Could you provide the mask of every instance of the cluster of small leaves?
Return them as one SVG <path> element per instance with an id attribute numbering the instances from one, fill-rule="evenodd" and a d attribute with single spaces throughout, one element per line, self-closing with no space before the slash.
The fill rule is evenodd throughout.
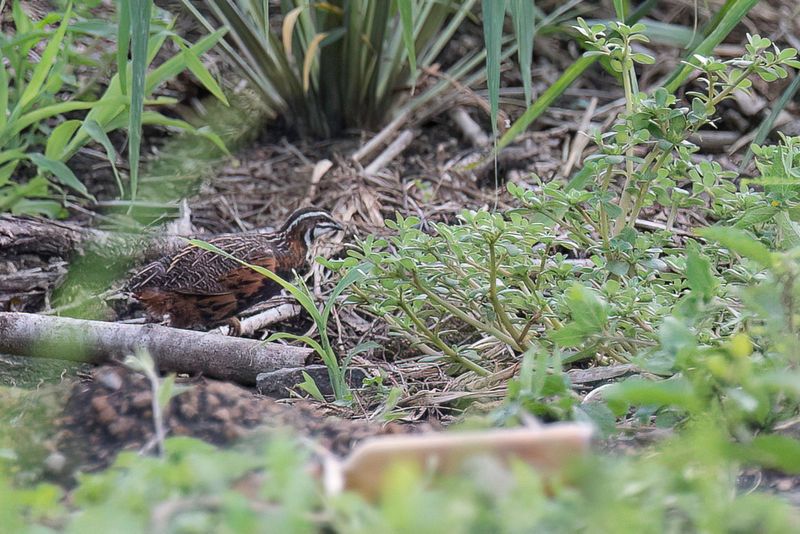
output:
<path id="1" fill-rule="evenodd" d="M 460 225 L 431 224 L 429 233 L 420 228 L 420 219 L 410 217 L 386 222 L 397 234 L 385 240 L 367 237 L 342 265 L 361 265 L 368 273 L 351 288 L 352 299 L 388 321 L 395 331 L 410 340 L 424 355 L 443 358 L 482 374 L 492 365 L 483 363 L 491 353 L 493 362 L 538 347 L 570 349 L 564 356 L 565 363 L 596 357 L 627 361 L 631 356 L 656 343 L 656 334 L 642 329 L 641 324 L 657 324 L 671 312 L 676 301 L 685 290 L 685 261 L 675 249 L 664 260 L 658 258 L 664 249 L 654 249 L 648 234 L 637 235 L 631 242 L 620 240 L 615 246 L 626 251 L 633 264 L 609 260 L 601 252 L 601 244 L 588 238 L 579 210 L 575 211 L 585 193 L 563 191 L 555 182 L 544 186 L 545 194 L 508 185 L 523 206 L 506 214 L 463 211 Z M 568 231 L 558 235 L 552 222 L 557 217 Z M 583 250 L 596 250 L 587 259 L 573 259 Z M 717 316 L 709 315 L 709 325 Z M 671 266 L 677 273 L 666 272 Z"/>
<path id="2" fill-rule="evenodd" d="M 578 25 L 574 27 L 585 40 L 585 44 L 590 50 L 583 55 L 589 57 L 596 56 L 602 58 L 612 71 L 621 74 L 628 72 L 636 64 L 655 64 L 655 59 L 648 54 L 632 51 L 631 44 L 635 42 L 647 43 L 650 39 L 642 33 L 646 28 L 644 24 L 637 23 L 630 26 L 620 22 L 612 21 L 607 24 L 597 24 L 590 26 L 582 17 L 577 18 Z"/>
<path id="3" fill-rule="evenodd" d="M 611 70 L 621 75 L 627 100 L 626 110 L 608 132 L 597 132 L 594 139 L 600 151 L 586 159 L 585 174 L 595 177 L 599 198 L 594 200 L 592 218 L 605 241 L 618 236 L 627 228 L 632 228 L 643 209 L 656 203 L 671 210 L 667 228 L 672 228 L 678 210 L 703 206 L 706 202 L 703 192 L 715 200 L 720 197 L 729 202 L 736 189 L 730 181 L 736 175 L 717 168 L 702 168 L 692 161 L 692 156 L 699 148 L 688 139 L 712 122 L 717 106 L 736 91 L 746 91 L 752 83 L 750 77 L 755 74 L 767 80 L 787 77 L 786 68 L 800 66 L 795 48 L 767 50 L 773 44 L 767 39 L 749 35 L 745 55 L 725 61 L 695 56 L 706 91 L 686 93 L 691 99 L 690 106 L 680 106 L 676 98 L 664 88 L 658 88 L 649 96 L 639 92 L 635 71 L 636 63 L 647 63 L 651 57 L 632 51 L 631 42 L 645 40 L 641 23 L 630 27 L 615 23 L 590 27 L 580 19 L 577 29 L 586 40 L 587 55 L 601 55 Z M 608 189 L 620 175 L 625 180 L 619 201 Z M 677 186 L 680 181 L 692 183 L 691 192 Z"/>

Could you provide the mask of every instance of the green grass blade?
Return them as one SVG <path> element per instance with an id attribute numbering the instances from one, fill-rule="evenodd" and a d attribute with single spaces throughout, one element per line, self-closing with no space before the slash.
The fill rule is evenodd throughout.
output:
<path id="1" fill-rule="evenodd" d="M 69 23 L 69 19 L 72 12 L 71 3 L 67 8 L 60 25 L 49 41 L 41 57 L 34 70 L 30 81 L 22 94 L 18 103 L 19 108 L 24 110 L 38 95 L 51 69 L 54 64 Z"/>
<path id="2" fill-rule="evenodd" d="M 229 105 L 228 101 L 224 93 L 211 74 L 199 59 L 189 49 L 179 38 L 177 42 L 182 51 L 185 61 L 190 71 L 194 74 L 207 90 L 225 105 Z"/>
<path id="3" fill-rule="evenodd" d="M 45 152 L 45 157 L 52 159 L 59 159 L 64 148 L 69 140 L 82 123 L 80 120 L 68 120 L 63 122 L 53 129 L 47 140 Z"/>
<path id="4" fill-rule="evenodd" d="M 414 30 L 413 9 L 412 0 L 397 0 L 398 9 L 400 16 L 402 28 L 402 35 L 408 57 L 409 64 L 412 75 L 412 79 L 416 80 L 417 75 L 416 52 L 415 48 Z"/>
<path id="5" fill-rule="evenodd" d="M 181 54 L 172 57 L 153 70 L 147 75 L 145 89 L 145 94 L 150 94 L 160 85 L 165 81 L 174 77 L 187 67 L 183 55 Z M 220 29 L 213 33 L 202 38 L 188 49 L 196 58 L 211 49 L 222 37 L 226 33 L 226 29 Z"/>
<path id="6" fill-rule="evenodd" d="M 2 61 L 0 61 L 0 130 L 1 132 L 6 125 L 6 118 L 8 110 L 9 94 L 9 88 L 8 75 L 5 67 Z"/>
<path id="7" fill-rule="evenodd" d="M 762 122 L 759 126 L 754 137 L 753 144 L 759 145 L 762 144 L 772 129 L 775 121 L 780 113 L 793 98 L 800 88 L 800 74 L 796 74 L 792 82 L 784 91 L 779 99 L 772 108 L 768 116 Z M 749 147 L 739 167 L 739 172 L 743 172 L 751 161 L 754 155 L 751 147 Z"/>
<path id="8" fill-rule="evenodd" d="M 509 7 L 512 17 L 514 25 L 515 36 L 518 48 L 518 61 L 523 84 L 526 106 L 530 106 L 532 99 L 532 85 L 531 66 L 534 40 L 534 36 L 536 32 L 534 14 L 534 0 L 511 0 Z"/>
<path id="9" fill-rule="evenodd" d="M 130 3 L 132 74 L 130 111 L 129 120 L 129 155 L 130 177 L 130 192 L 131 200 L 135 200 L 138 186 L 138 170 L 140 159 L 142 116 L 144 104 L 146 79 L 148 44 L 149 29 L 152 4 L 152 0 L 141 0 Z"/>
<path id="10" fill-rule="evenodd" d="M 118 15 L 117 53 L 116 51 L 117 66 L 121 85 L 122 93 L 127 95 L 127 70 L 131 28 L 130 25 L 130 15 L 129 0 L 119 0 L 117 9 Z"/>
<path id="11" fill-rule="evenodd" d="M 500 71 L 500 58 L 503 23 L 505 14 L 505 0 L 482 0 L 482 7 L 483 23 L 485 43 L 487 52 L 486 56 L 487 84 L 490 104 L 493 133 L 496 137 L 498 131 L 497 124 L 497 119 L 499 108 Z"/>
<path id="12" fill-rule="evenodd" d="M 695 68 L 695 62 L 694 55 L 709 56 L 717 45 L 735 28 L 753 7 L 757 4 L 759 0 L 733 0 L 729 3 L 729 7 L 718 23 L 703 41 L 688 54 L 686 60 L 672 74 L 664 86 L 669 92 L 674 92 L 680 87 Z"/>
<path id="13" fill-rule="evenodd" d="M 120 175 L 116 166 L 116 152 L 108 136 L 101 126 L 95 120 L 86 120 L 83 125 L 84 129 L 91 137 L 105 149 L 106 155 L 111 165 L 113 173 L 117 182 L 120 197 L 124 197 L 124 187 Z"/>
<path id="14" fill-rule="evenodd" d="M 629 3 L 624 0 L 613 0 L 613 4 L 616 16 L 618 20 L 623 21 L 625 20 L 628 12 Z"/>
<path id="15" fill-rule="evenodd" d="M 520 134 L 554 102 L 585 70 L 595 62 L 596 57 L 581 57 L 568 67 L 555 83 L 542 93 L 533 105 L 526 110 L 511 126 L 503 135 L 498 142 L 498 150 L 508 145 L 514 138 Z"/>

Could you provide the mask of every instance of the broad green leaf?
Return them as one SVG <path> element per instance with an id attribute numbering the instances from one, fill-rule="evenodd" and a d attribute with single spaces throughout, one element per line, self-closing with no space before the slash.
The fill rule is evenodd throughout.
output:
<path id="1" fill-rule="evenodd" d="M 320 402 L 324 402 L 325 401 L 324 397 L 320 391 L 314 380 L 306 371 L 302 371 L 304 381 L 296 386 L 310 394 L 314 399 Z"/>
<path id="2" fill-rule="evenodd" d="M 46 158 L 42 153 L 30 153 L 26 156 L 42 171 L 46 171 L 51 173 L 63 184 L 73 189 L 88 198 L 93 198 L 88 192 L 86 188 L 69 168 L 63 162 Z"/>
<path id="3" fill-rule="evenodd" d="M 600 331 L 605 328 L 608 320 L 607 313 L 608 305 L 597 293 L 579 283 L 575 283 L 566 292 L 567 299 L 566 303 L 573 320 L 591 333 L 595 333 Z"/>
<path id="4" fill-rule="evenodd" d="M 82 124 L 80 120 L 67 120 L 56 127 L 51 133 L 47 141 L 45 152 L 45 156 L 50 159 L 59 160 L 64 147 L 75 132 Z"/>
<path id="5" fill-rule="evenodd" d="M 194 74 L 207 90 L 225 105 L 229 105 L 228 101 L 224 93 L 211 74 L 194 53 L 190 51 L 188 47 L 178 38 L 177 42 L 182 50 L 182 54 L 190 71 Z"/>
<path id="6" fill-rule="evenodd" d="M 701 296 L 707 303 L 714 297 L 718 283 L 716 279 L 714 278 L 710 261 L 701 253 L 696 245 L 689 245 L 687 249 L 686 275 L 688 283 L 691 290 Z"/>
<path id="7" fill-rule="evenodd" d="M 765 267 L 771 266 L 773 262 L 772 254 L 766 246 L 759 241 L 755 239 L 748 233 L 740 229 L 727 227 L 714 226 L 698 230 L 698 234 L 710 240 L 718 242 L 724 247 L 742 256 L 755 261 Z"/>
<path id="8" fill-rule="evenodd" d="M 762 466 L 779 470 L 791 474 L 800 474 L 800 441 L 787 436 L 772 434 L 764 434 L 756 437 L 748 444 L 740 446 L 740 452 L 746 461 L 755 462 Z"/>
<path id="9" fill-rule="evenodd" d="M 684 378 L 675 378 L 659 381 L 651 381 L 636 377 L 624 381 L 615 385 L 603 395 L 611 404 L 618 404 L 622 403 L 635 406 L 671 406 L 693 411 L 700 405 L 694 391 L 688 381 Z"/>
<path id="10" fill-rule="evenodd" d="M 147 75 L 145 87 L 145 94 L 150 94 L 159 86 L 167 80 L 171 79 L 187 68 L 183 54 L 179 54 L 172 57 L 154 69 Z M 202 38 L 189 48 L 192 54 L 198 57 L 212 48 L 226 33 L 227 29 L 220 29 Z M 97 122 L 103 124 L 102 120 Z"/>
<path id="11" fill-rule="evenodd" d="M 585 341 L 588 337 L 596 332 L 584 325 L 577 322 L 565 324 L 562 328 L 549 332 L 548 337 L 552 342 L 563 348 L 570 348 L 578 346 Z"/>
<path id="12" fill-rule="evenodd" d="M 693 349 L 697 343 L 696 339 L 692 331 L 681 321 L 674 317 L 666 317 L 659 330 L 659 339 L 662 349 L 668 354 L 673 357 L 677 357 L 681 352 Z"/>
<path id="13" fill-rule="evenodd" d="M 779 244 L 782 249 L 792 249 L 800 246 L 800 224 L 791 220 L 787 212 L 783 211 L 775 216 L 775 220 L 780 231 L 780 242 Z"/>

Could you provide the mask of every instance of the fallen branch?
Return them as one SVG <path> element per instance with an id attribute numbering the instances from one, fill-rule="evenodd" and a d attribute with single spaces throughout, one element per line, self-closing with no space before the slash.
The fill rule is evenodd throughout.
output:
<path id="1" fill-rule="evenodd" d="M 162 372 L 177 372 L 197 374 L 247 385 L 255 385 L 257 374 L 283 368 L 303 366 L 313 350 L 309 349 L 154 325 L 132 325 L 21 313 L 0 312 L 0 353 L 19 356 L 62 359 L 99 364 L 123 358 L 139 349 L 148 350 Z"/>
<path id="2" fill-rule="evenodd" d="M 408 147 L 414 139 L 414 133 L 410 130 L 404 130 L 395 140 L 364 169 L 365 175 L 370 176 L 374 175 L 385 167 Z"/>
<path id="3" fill-rule="evenodd" d="M 70 224 L 34 218 L 1 215 L 0 220 L 0 257 L 7 260 L 15 255 L 34 254 L 46 257 L 57 257 L 68 259 L 75 254 L 83 255 L 89 252 L 105 258 L 126 256 L 143 261 L 149 261 L 183 246 L 186 242 L 181 236 L 169 235 L 156 237 L 148 234 L 118 233 L 82 227 Z"/>
<path id="4" fill-rule="evenodd" d="M 302 311 L 302 307 L 293 303 L 286 303 L 245 318 L 241 320 L 240 329 L 241 335 L 250 335 L 270 325 L 298 316 Z M 229 333 L 227 325 L 220 328 L 225 334 Z"/>
<path id="5" fill-rule="evenodd" d="M 452 108 L 449 113 L 450 117 L 459 128 L 464 136 L 474 147 L 479 148 L 487 146 L 490 142 L 490 138 L 464 108 L 460 107 Z"/>
<path id="6" fill-rule="evenodd" d="M 354 161 L 359 162 L 376 150 L 379 146 L 383 144 L 404 125 L 409 118 L 407 112 L 399 115 L 394 119 L 369 141 L 350 157 Z"/>

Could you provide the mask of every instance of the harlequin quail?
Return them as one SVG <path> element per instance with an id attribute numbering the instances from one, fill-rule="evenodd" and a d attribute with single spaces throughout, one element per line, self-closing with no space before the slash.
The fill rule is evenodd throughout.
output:
<path id="1" fill-rule="evenodd" d="M 127 288 L 144 306 L 149 315 L 159 318 L 169 316 L 169 325 L 180 328 L 211 327 L 226 324 L 231 325 L 231 334 L 240 333 L 237 315 L 248 307 L 278 294 L 282 288 L 277 283 L 236 261 L 192 245 L 187 245 L 176 253 L 162 258 L 146 266 L 131 278 Z M 276 233 L 255 233 L 223 234 L 206 241 L 243 261 L 268 269 L 286 279 L 305 266 L 307 253 L 312 242 L 320 236 L 342 230 L 341 226 L 325 211 L 314 208 L 304 208 L 294 212 Z"/>

